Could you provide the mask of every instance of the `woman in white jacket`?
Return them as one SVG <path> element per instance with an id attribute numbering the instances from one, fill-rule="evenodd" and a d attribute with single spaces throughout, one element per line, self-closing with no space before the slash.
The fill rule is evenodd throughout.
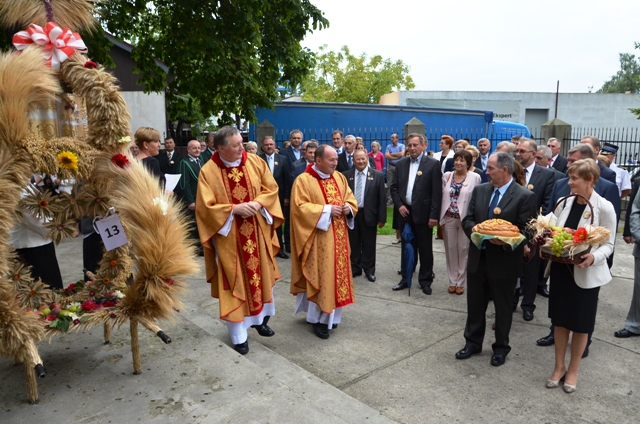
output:
<path id="1" fill-rule="evenodd" d="M 589 226 L 593 213 L 593 225 L 607 228 L 610 232 L 609 239 L 601 244 L 592 247 L 590 253 L 581 255 L 582 261 L 575 266 L 556 262 L 551 263 L 549 298 L 549 316 L 555 327 L 554 333 L 555 343 L 555 368 L 546 385 L 547 389 L 559 386 L 560 381 L 564 378 L 563 390 L 568 393 L 575 392 L 578 376 L 578 369 L 582 355 L 588 340 L 588 333 L 594 330 L 599 288 L 611 280 L 611 275 L 606 261 L 613 251 L 616 232 L 616 216 L 612 204 L 597 194 L 594 189 L 600 174 L 597 164 L 591 158 L 575 161 L 568 169 L 569 183 L 572 193 L 584 196 L 593 207 L 593 212 L 583 197 L 571 197 L 562 202 L 556 209 L 555 213 L 557 217 L 556 226 L 576 229 Z M 571 343 L 571 356 L 569 367 L 565 369 L 565 359 L 570 333 L 573 332 Z"/>

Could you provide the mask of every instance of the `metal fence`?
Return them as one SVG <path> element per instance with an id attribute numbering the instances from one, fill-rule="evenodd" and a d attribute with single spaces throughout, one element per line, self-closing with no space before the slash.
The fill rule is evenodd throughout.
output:
<path id="1" fill-rule="evenodd" d="M 632 176 L 640 171 L 640 127 L 636 128 L 598 128 L 580 127 L 578 128 L 572 128 L 570 133 L 565 134 L 564 142 L 570 144 L 567 149 L 579 143 L 582 138 L 586 136 L 594 136 L 599 139 L 602 147 L 607 143 L 612 144 L 618 147 L 618 152 L 614 160 L 617 165 L 629 171 Z M 538 144 L 545 144 L 546 140 L 541 139 L 539 133 L 532 133 L 532 136 Z"/>

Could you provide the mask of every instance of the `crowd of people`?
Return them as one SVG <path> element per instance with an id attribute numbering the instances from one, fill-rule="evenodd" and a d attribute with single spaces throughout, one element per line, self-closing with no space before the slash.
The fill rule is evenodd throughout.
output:
<path id="1" fill-rule="evenodd" d="M 445 247 L 448 293 L 468 296 L 463 348 L 454 355 L 459 359 L 468 359 L 482 350 L 486 326 L 486 311 L 491 300 L 495 308 L 492 366 L 503 366 L 510 351 L 509 336 L 513 315 L 519 304 L 525 321 L 533 320 L 537 295 L 549 297 L 550 334 L 536 341 L 541 346 L 555 345 L 556 360 L 546 388 L 563 387 L 568 394 L 576 390 L 579 363 L 587 355 L 596 317 L 599 288 L 610 280 L 616 230 L 620 216 L 621 198 L 631 195 L 624 233 L 626 243 L 640 241 L 640 204 L 627 172 L 614 164 L 617 147 L 587 135 L 562 157 L 560 141 L 552 137 L 541 147 L 534 140 L 518 136 L 498 144 L 492 153 L 489 139 L 457 140 L 443 134 L 438 152 L 429 152 L 424 134 L 409 133 L 403 143 L 395 133 L 383 153 L 379 142 L 373 141 L 369 152 L 361 138 L 333 131 L 330 145 L 304 139 L 302 131 L 294 130 L 280 150 L 272 136 L 244 144 L 237 128 L 223 127 L 203 141 L 190 140 L 186 156 L 176 151 L 174 140 L 164 139 L 164 151 L 160 152 L 160 133 L 146 126 L 136 131 L 131 152 L 164 185 L 166 175 L 180 175 L 174 191 L 192 225 L 190 234 L 204 259 L 212 296 L 220 300 L 220 318 L 226 322 L 234 348 L 243 355 L 249 351 L 248 328 L 255 328 L 261 336 L 269 337 L 275 334 L 267 322 L 275 313 L 273 286 L 281 276 L 276 259 L 292 261 L 290 292 L 296 296 L 295 313 L 303 312 L 315 335 L 325 340 L 342 321 L 342 308 L 355 302 L 353 279 L 362 275 L 370 282 L 376 282 L 376 233 L 387 221 L 387 206 L 393 206 L 393 225 L 400 248 L 400 281 L 392 287 L 393 292 L 408 289 L 418 265 L 417 282 L 424 295 L 432 295 L 434 279 L 433 230 L 438 227 Z M 590 222 L 609 229 L 611 237 L 585 254 L 576 265 L 548 262 L 538 255 L 526 227 L 531 219 L 554 212 L 560 227 L 576 229 Z M 477 245 L 469 241 L 475 225 L 496 217 L 516 225 L 527 240 L 514 247 L 494 238 Z M 616 338 L 640 336 L 640 248 L 634 247 L 636 270 L 634 295 L 625 327 L 615 333 Z M 12 234 L 12 243 L 23 256 L 25 252 L 25 229 L 18 227 Z M 97 266 L 95 251 L 102 247 L 89 230 L 84 239 L 93 240 L 93 257 L 85 257 L 85 269 Z M 34 175 L 33 184 L 43 186 L 47 176 Z M 564 363 L 570 339 L 571 352 L 568 366 Z"/>

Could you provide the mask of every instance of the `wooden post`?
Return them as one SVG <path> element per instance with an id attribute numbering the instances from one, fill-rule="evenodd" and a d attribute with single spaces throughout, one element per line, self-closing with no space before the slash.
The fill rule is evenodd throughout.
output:
<path id="1" fill-rule="evenodd" d="M 111 325 L 107 322 L 105 322 L 104 325 L 104 343 L 105 345 L 110 344 L 110 339 L 112 330 Z"/>
<path id="2" fill-rule="evenodd" d="M 134 375 L 138 375 L 142 373 L 141 366 L 140 349 L 138 331 L 138 322 L 137 318 L 133 317 L 130 320 L 130 324 L 131 344 L 133 363 L 134 371 Z"/>

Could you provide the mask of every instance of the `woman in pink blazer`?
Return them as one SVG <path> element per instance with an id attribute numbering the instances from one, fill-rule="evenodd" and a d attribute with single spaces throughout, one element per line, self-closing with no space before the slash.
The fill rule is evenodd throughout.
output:
<path id="1" fill-rule="evenodd" d="M 481 184 L 481 178 L 477 173 L 469 172 L 472 162 L 472 156 L 470 152 L 464 149 L 456 152 L 453 157 L 454 163 L 454 171 L 445 173 L 442 180 L 443 184 L 443 192 L 440 215 L 440 224 L 443 228 L 443 235 L 445 247 L 448 276 L 450 285 L 448 291 L 452 294 L 462 295 L 464 291 L 464 285 L 466 278 L 466 272 L 469 242 L 461 226 L 461 221 L 466 214 L 473 190 L 475 186 Z"/>

